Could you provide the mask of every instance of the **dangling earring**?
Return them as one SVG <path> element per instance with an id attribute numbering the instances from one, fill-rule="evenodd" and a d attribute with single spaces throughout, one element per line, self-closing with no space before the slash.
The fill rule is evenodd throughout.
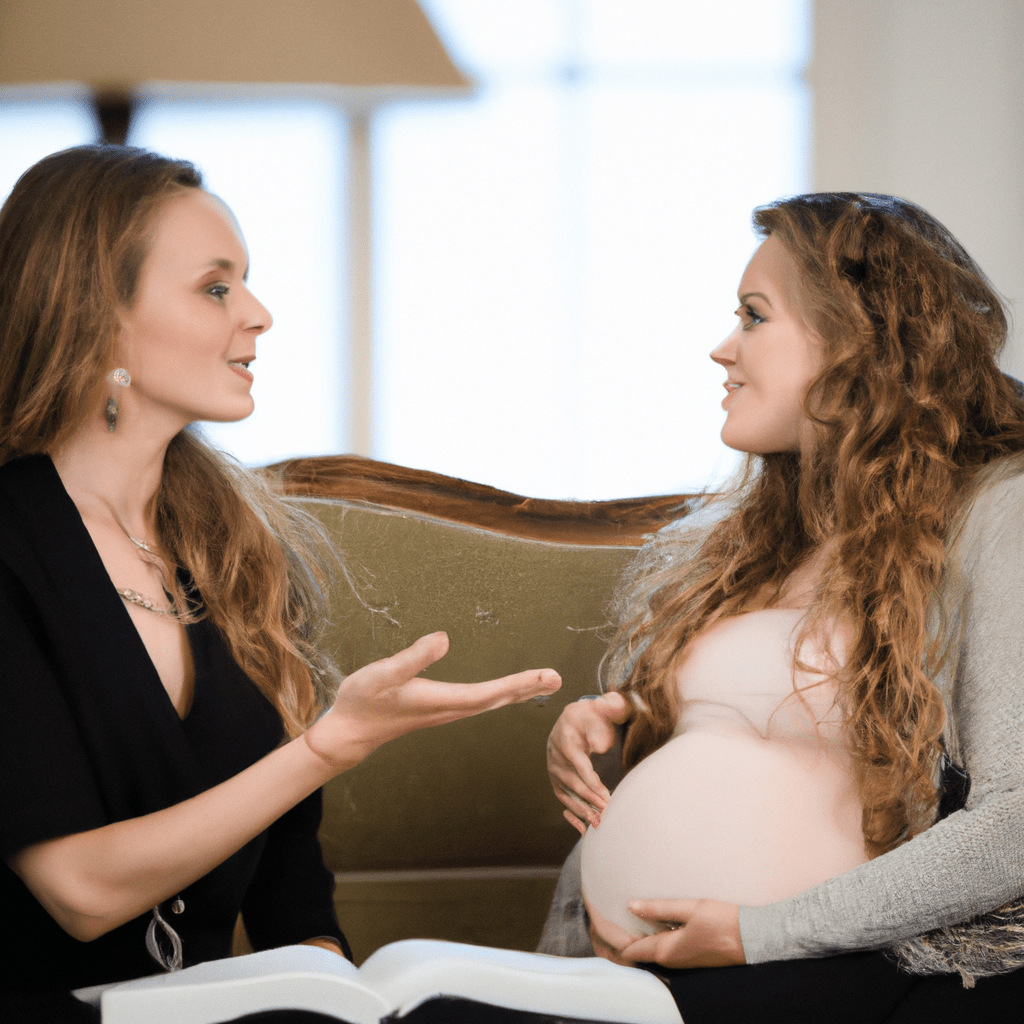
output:
<path id="1" fill-rule="evenodd" d="M 110 396 L 107 400 L 104 411 L 109 432 L 113 432 L 116 428 L 118 412 L 118 403 L 114 397 Z M 108 382 L 126 388 L 131 387 L 131 378 L 127 369 L 120 367 L 114 369 L 107 377 Z"/>

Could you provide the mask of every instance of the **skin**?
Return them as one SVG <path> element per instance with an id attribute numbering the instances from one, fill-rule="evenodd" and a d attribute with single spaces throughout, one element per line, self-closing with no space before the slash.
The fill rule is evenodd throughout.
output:
<path id="1" fill-rule="evenodd" d="M 238 420 L 251 413 L 250 378 L 229 365 L 255 357 L 256 339 L 271 326 L 270 314 L 246 288 L 247 251 L 232 217 L 218 200 L 196 189 L 168 201 L 158 214 L 133 305 L 122 312 L 118 360 L 134 377 L 129 390 L 110 385 L 120 407 L 116 431 L 108 431 L 101 406 L 52 457 L 114 583 L 152 596 L 162 594 L 160 560 L 141 557 L 125 532 L 159 547 L 154 508 L 167 444 L 184 427 L 197 418 Z M 448 651 L 447 635 L 435 632 L 393 656 L 368 665 L 346 678 L 331 709 L 300 737 L 280 747 L 233 778 L 185 802 L 145 816 L 35 844 L 12 855 L 7 862 L 62 928 L 86 942 L 116 928 L 183 890 L 230 856 L 301 800 L 392 738 L 558 690 L 560 679 L 551 669 L 531 670 L 475 685 L 448 684 L 417 677 Z M 127 609 L 180 716 L 191 706 L 194 672 L 184 628 L 177 620 L 128 604 Z M 315 943 L 338 951 L 331 940 L 310 939 Z"/>
<path id="2" fill-rule="evenodd" d="M 728 414 L 721 434 L 723 442 L 737 450 L 759 454 L 786 451 L 806 451 L 813 434 L 803 406 L 810 384 L 822 367 L 822 344 L 803 318 L 797 295 L 796 264 L 781 242 L 770 235 L 756 250 L 742 276 L 738 291 L 737 326 L 709 356 L 727 371 L 726 397 L 721 404 Z M 610 937 L 590 929 L 595 953 L 618 963 L 654 962 L 667 967 L 727 966 L 745 963 L 737 905 L 709 899 L 634 900 L 627 907 L 639 918 L 666 925 L 668 929 L 646 937 Z M 598 825 L 611 796 L 593 768 L 590 755 L 608 752 L 616 739 L 616 726 L 627 723 L 632 713 L 624 696 L 612 691 L 597 699 L 568 704 L 550 735 L 547 750 L 548 771 L 556 797 L 566 806 L 563 815 L 581 834 Z"/>
<path id="3" fill-rule="evenodd" d="M 770 236 L 757 249 L 744 272 L 738 290 L 737 326 L 711 354 L 711 359 L 727 370 L 727 395 L 721 404 L 728 414 L 721 434 L 723 442 L 736 450 L 759 454 L 801 450 L 810 440 L 809 422 L 802 407 L 810 383 L 822 368 L 821 342 L 803 319 L 796 293 L 797 274 L 794 261 L 781 242 Z"/>

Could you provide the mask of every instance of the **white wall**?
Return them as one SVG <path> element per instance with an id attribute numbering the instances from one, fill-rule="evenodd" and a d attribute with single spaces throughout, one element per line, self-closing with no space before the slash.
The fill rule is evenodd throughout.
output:
<path id="1" fill-rule="evenodd" d="M 815 189 L 874 191 L 900 195 L 919 203 L 946 224 L 981 265 L 1015 313 L 1016 327 L 1002 360 L 1004 369 L 1024 379 L 1024 58 L 1024 2 L 1014 0 L 815 0 L 812 60 L 808 75 L 813 92 L 814 184 Z"/>

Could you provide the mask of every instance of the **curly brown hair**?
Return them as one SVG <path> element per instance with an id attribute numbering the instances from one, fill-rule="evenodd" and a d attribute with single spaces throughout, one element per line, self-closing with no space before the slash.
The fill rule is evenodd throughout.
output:
<path id="1" fill-rule="evenodd" d="M 869 849 L 881 853 L 931 824 L 936 806 L 936 765 L 941 752 L 945 709 L 933 681 L 950 651 L 943 603 L 937 600 L 955 525 L 983 466 L 1024 449 L 1024 404 L 995 361 L 1006 340 L 1007 324 L 1001 301 L 977 265 L 944 227 L 918 206 L 899 198 L 865 193 L 823 193 L 788 198 L 754 210 L 756 234 L 778 238 L 795 262 L 801 312 L 822 343 L 824 362 L 803 403 L 815 435 L 808 451 L 750 456 L 725 518 L 691 544 L 691 558 L 681 559 L 668 541 L 654 545 L 619 602 L 620 627 L 605 664 L 605 681 L 632 695 L 637 710 L 628 728 L 623 758 L 629 768 L 667 741 L 679 715 L 672 672 L 690 643 L 720 618 L 776 601 L 789 575 L 816 552 L 824 558 L 814 605 L 796 644 L 840 618 L 853 626 L 847 661 L 837 676 L 864 813 L 862 826 Z"/>
<path id="2" fill-rule="evenodd" d="M 132 305 L 155 218 L 168 200 L 203 184 L 193 164 L 129 147 L 87 144 L 50 155 L 22 174 L 0 212 L 0 463 L 21 455 L 56 451 L 85 420 L 103 408 L 104 377 L 113 367 L 120 312 Z M 209 445 L 195 432 L 187 429 L 171 439 L 156 505 L 159 532 L 170 559 L 189 572 L 203 601 L 190 617 L 210 616 L 222 632 L 234 658 L 280 712 L 286 731 L 294 737 L 313 721 L 330 694 L 336 671 L 316 646 L 326 610 L 322 585 L 333 557 L 314 520 L 293 503 L 272 494 L 266 483 Z M 177 607 L 189 607 L 175 572 L 167 573 Z"/>

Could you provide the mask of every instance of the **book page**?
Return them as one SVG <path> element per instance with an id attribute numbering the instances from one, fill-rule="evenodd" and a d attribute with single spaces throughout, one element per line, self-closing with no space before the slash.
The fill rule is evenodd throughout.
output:
<path id="1" fill-rule="evenodd" d="M 330 1014 L 353 1024 L 376 1024 L 391 1008 L 383 997 L 367 988 L 355 967 L 339 955 L 318 947 L 297 945 L 242 956 L 206 962 L 181 971 L 144 978 L 111 987 L 100 997 L 104 1024 L 210 1024 L 265 1009 L 280 1008 L 304 1009 Z"/>
<path id="2" fill-rule="evenodd" d="M 297 945 L 273 949 L 247 955 L 204 962 L 177 972 L 162 972 L 125 982 L 112 982 L 76 990 L 72 993 L 81 1001 L 99 1006 L 103 992 L 116 987 L 129 986 L 135 989 L 237 979 L 288 971 L 314 971 L 357 978 L 357 970 L 349 961 L 320 947 Z"/>
<path id="3" fill-rule="evenodd" d="M 619 966 L 600 958 L 565 958 L 434 940 L 406 940 L 383 947 L 370 956 L 358 970 L 363 982 L 386 998 L 400 1016 L 436 995 L 453 995 L 513 1009 L 626 1024 L 680 1024 L 681 1018 L 667 986 L 644 970 Z"/>

